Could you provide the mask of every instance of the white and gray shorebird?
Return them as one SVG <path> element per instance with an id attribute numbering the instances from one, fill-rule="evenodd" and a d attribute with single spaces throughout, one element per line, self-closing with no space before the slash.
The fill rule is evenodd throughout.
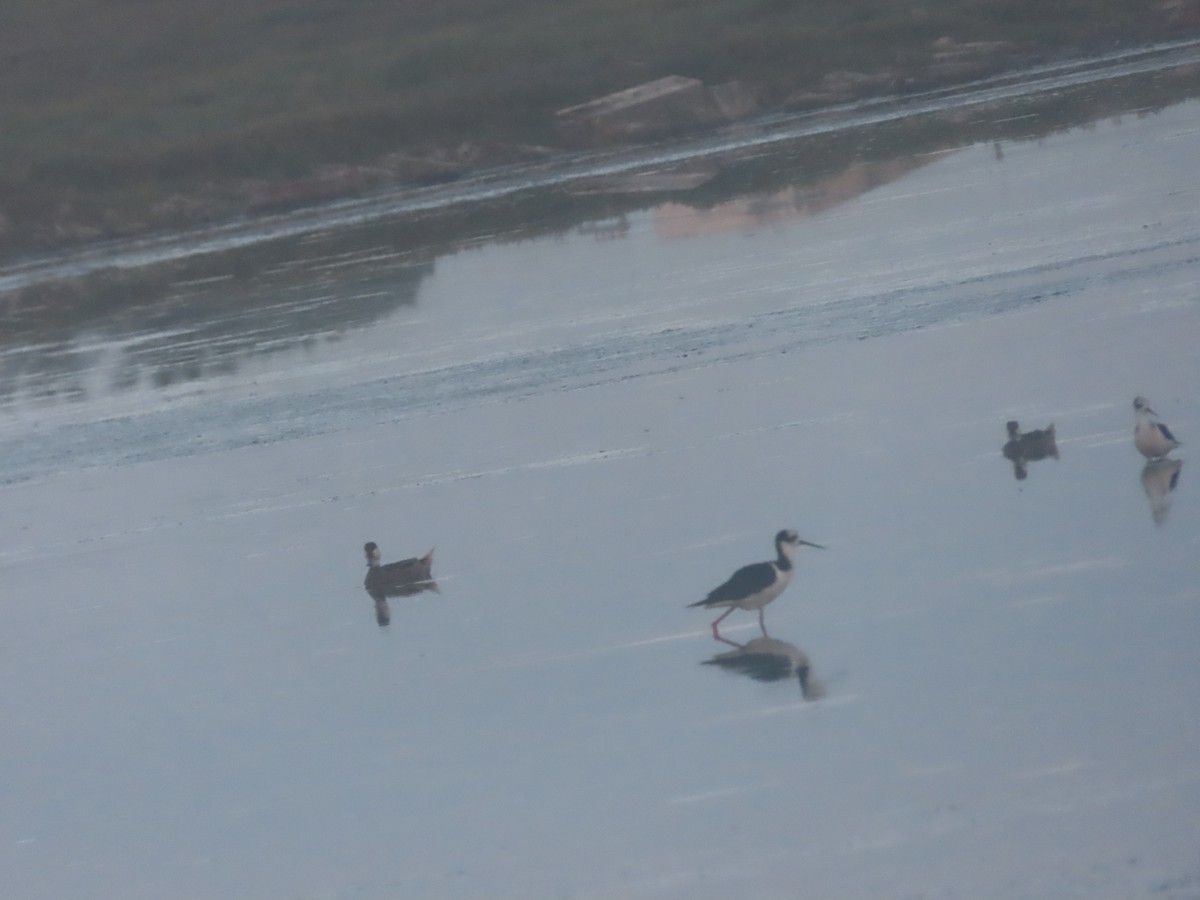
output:
<path id="1" fill-rule="evenodd" d="M 793 556 L 799 546 L 806 546 L 823 549 L 821 545 L 802 540 L 795 530 L 787 529 L 778 532 L 775 537 L 777 556 L 775 560 L 751 564 L 738 569 L 728 580 L 710 592 L 707 597 L 688 607 L 729 608 L 711 624 L 713 636 L 716 640 L 724 641 L 719 632 L 719 624 L 735 609 L 757 610 L 761 629 L 767 637 L 763 616 L 763 608 L 781 594 L 791 580 L 794 568 Z"/>
<path id="2" fill-rule="evenodd" d="M 1135 424 L 1134 441 L 1136 449 L 1149 459 L 1159 459 L 1164 457 L 1181 444 L 1174 436 L 1166 425 L 1158 421 L 1157 415 L 1145 398 L 1139 395 L 1133 402 L 1135 414 Z"/>

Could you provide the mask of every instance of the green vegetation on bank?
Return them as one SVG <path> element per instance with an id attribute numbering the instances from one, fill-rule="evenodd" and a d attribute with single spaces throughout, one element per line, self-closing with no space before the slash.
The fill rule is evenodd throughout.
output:
<path id="1" fill-rule="evenodd" d="M 1197 30 L 1176 4 L 1129 0 L 920 0 L 489 0 L 55 0 L 5 0 L 0 13 L 0 247 L 29 246 L 88 234 L 63 225 L 92 221 L 97 235 L 146 228 L 148 209 L 178 218 L 230 211 L 219 199 L 238 180 L 303 178 L 325 163 L 365 163 L 392 152 L 423 153 L 460 144 L 554 144 L 553 111 L 666 74 L 690 75 L 711 84 L 738 78 L 771 105 L 838 69 L 869 71 L 920 64 L 936 40 L 1007 41 L 1041 55 L 1060 47 L 1083 51 Z"/>

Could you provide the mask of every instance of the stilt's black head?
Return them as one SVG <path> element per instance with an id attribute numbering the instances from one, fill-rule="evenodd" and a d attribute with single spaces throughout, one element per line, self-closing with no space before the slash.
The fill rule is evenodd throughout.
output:
<path id="1" fill-rule="evenodd" d="M 1015 420 L 1009 420 L 1006 424 L 1007 433 L 1010 439 L 1017 439 L 1020 435 L 1019 423 Z"/>
<path id="2" fill-rule="evenodd" d="M 819 549 L 825 549 L 823 546 L 801 539 L 796 531 L 792 529 L 786 529 L 778 532 L 775 537 L 775 541 L 777 548 L 782 552 L 782 545 L 787 545 L 792 547 L 801 546 L 807 546 Z"/>
<path id="3" fill-rule="evenodd" d="M 369 542 L 364 545 L 364 553 L 369 564 L 378 558 L 378 546 L 373 542 Z"/>

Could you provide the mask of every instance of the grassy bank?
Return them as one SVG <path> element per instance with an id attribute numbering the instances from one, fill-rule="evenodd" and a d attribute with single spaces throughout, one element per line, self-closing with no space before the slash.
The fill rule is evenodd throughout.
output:
<path id="1" fill-rule="evenodd" d="M 1193 2 L 1181 6 L 1133 0 L 934 0 L 910 5 L 888 0 L 438 0 L 203 0 L 166 4 L 142 0 L 5 0 L 0 15 L 0 250 L 142 231 L 236 213 L 247 204 L 246 183 L 305 178 L 329 163 L 363 164 L 397 152 L 425 156 L 470 142 L 478 148 L 554 143 L 553 111 L 664 74 L 684 74 L 712 84 L 739 78 L 770 107 L 838 68 L 865 72 L 920 66 L 936 40 L 1007 41 L 1035 55 L 1110 47 L 1200 29 Z"/>

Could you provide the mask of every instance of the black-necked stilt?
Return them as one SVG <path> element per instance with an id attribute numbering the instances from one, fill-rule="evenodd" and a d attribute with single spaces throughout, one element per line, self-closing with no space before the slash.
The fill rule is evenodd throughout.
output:
<path id="1" fill-rule="evenodd" d="M 822 698 L 825 694 L 824 686 L 814 674 L 808 657 L 799 647 L 788 642 L 768 637 L 760 637 L 741 645 L 728 641 L 737 649 L 719 654 L 702 663 L 706 665 L 716 665 L 724 670 L 744 674 L 757 681 L 772 682 L 794 677 L 798 679 L 804 700 L 814 700 Z"/>
<path id="2" fill-rule="evenodd" d="M 364 584 L 365 589 L 375 602 L 377 621 L 380 626 L 386 626 L 390 620 L 390 612 L 387 602 L 388 597 L 410 596 L 428 590 L 440 592 L 432 576 L 433 548 L 424 556 L 381 565 L 379 547 L 373 542 L 368 542 L 364 546 L 368 569 Z"/>
<path id="3" fill-rule="evenodd" d="M 1135 413 L 1135 424 L 1134 441 L 1136 449 L 1149 459 L 1158 459 L 1164 457 L 1181 444 L 1174 436 L 1165 424 L 1158 421 L 1157 415 L 1144 397 L 1138 395 L 1133 402 Z"/>
<path id="4" fill-rule="evenodd" d="M 1145 493 L 1150 502 L 1153 521 L 1158 525 L 1164 524 L 1167 519 L 1170 503 L 1170 494 L 1178 485 L 1183 461 L 1171 459 L 1157 459 L 1147 461 L 1142 471 L 1140 479 Z"/>
<path id="5" fill-rule="evenodd" d="M 718 627 L 720 622 L 736 608 L 758 611 L 759 621 L 763 634 L 767 635 L 763 618 L 763 608 L 777 597 L 787 587 L 793 572 L 792 556 L 800 545 L 823 549 L 821 545 L 802 540 L 794 530 L 786 529 L 778 532 L 775 537 L 777 556 L 775 560 L 748 565 L 739 569 L 724 583 L 709 593 L 707 597 L 688 606 L 709 608 L 730 607 L 711 624 L 714 639 L 724 640 L 720 635 Z"/>

